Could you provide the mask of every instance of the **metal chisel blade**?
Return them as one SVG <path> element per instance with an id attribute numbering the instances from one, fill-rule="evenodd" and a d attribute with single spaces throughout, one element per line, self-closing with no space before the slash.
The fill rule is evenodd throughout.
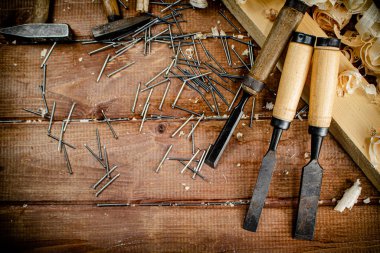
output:
<path id="1" fill-rule="evenodd" d="M 296 226 L 295 233 L 295 238 L 297 239 L 312 240 L 314 235 L 314 231 L 316 220 L 316 216 L 320 194 L 321 188 L 322 179 L 323 171 L 317 160 L 311 160 L 303 169 L 302 174 L 300 194 L 300 198 L 299 202 Z"/>
<path id="2" fill-rule="evenodd" d="M 246 215 L 245 220 L 243 226 L 244 229 L 249 231 L 256 232 L 262 210 L 265 203 L 265 200 L 268 193 L 270 183 L 272 176 L 276 163 L 276 152 L 270 149 L 263 158 L 259 173 L 253 193 L 248 211 Z"/>
<path id="3" fill-rule="evenodd" d="M 30 24 L 26 24 L 10 27 L 0 29 L 0 33 L 6 37 L 12 39 L 19 39 L 28 41 L 33 42 L 41 42 L 64 41 L 69 41 L 73 38 L 69 26 L 66 24 L 56 24 L 34 23 Z"/>
<path id="4" fill-rule="evenodd" d="M 228 143 L 232 136 L 235 129 L 244 113 L 243 110 L 246 103 L 251 95 L 244 91 L 242 97 L 238 104 L 233 110 L 223 128 L 214 144 L 212 145 L 208 154 L 204 162 L 211 167 L 214 168 L 216 167 Z"/>
<path id="5" fill-rule="evenodd" d="M 119 20 L 104 24 L 93 28 L 92 31 L 95 40 L 98 40 L 111 39 L 119 35 L 125 34 L 132 31 L 136 28 L 143 25 L 151 20 L 151 17 L 147 15 L 141 15 L 143 16 L 132 17 Z"/>

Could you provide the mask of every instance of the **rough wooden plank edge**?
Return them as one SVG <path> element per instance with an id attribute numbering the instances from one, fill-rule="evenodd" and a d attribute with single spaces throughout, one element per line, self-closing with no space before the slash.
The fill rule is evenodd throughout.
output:
<path id="1" fill-rule="evenodd" d="M 350 156 L 355 163 L 359 166 L 366 176 L 378 190 L 380 190 L 379 185 L 380 187 L 380 174 L 376 172 L 376 170 L 367 158 L 363 154 L 359 149 L 353 149 L 354 144 L 347 134 L 345 133 L 335 120 L 332 120 L 329 130 L 332 135 L 337 138 L 340 144 L 343 148 Z"/>
<path id="2" fill-rule="evenodd" d="M 333 121 L 329 131 L 341 145 L 354 161 L 362 170 L 376 188 L 380 191 L 380 173 L 370 162 L 368 158 L 369 156 L 368 152 L 364 150 L 366 148 L 357 146 L 347 133 L 334 119 L 334 111 L 333 114 Z M 266 37 L 263 33 L 240 7 L 234 0 L 222 0 L 225 5 L 252 37 L 261 47 L 264 42 Z M 314 33 L 314 35 L 322 36 L 324 33 L 320 28 L 315 31 L 303 31 L 307 29 L 307 25 L 311 25 L 314 21 L 307 13 L 297 30 L 310 33 Z M 341 59 L 343 61 L 340 65 L 340 72 L 343 66 L 346 69 L 355 69 L 342 54 Z M 308 104 L 308 89 L 304 89 L 302 96 L 303 100 Z M 278 5 L 280 1 L 270 1 L 264 3 L 270 5 Z M 361 96 L 357 94 L 352 94 L 351 100 L 355 102 L 355 96 Z M 334 108 L 338 108 L 338 106 L 336 101 Z M 355 114 L 355 112 L 350 112 L 351 114 Z M 375 119 L 376 115 L 374 115 Z"/>

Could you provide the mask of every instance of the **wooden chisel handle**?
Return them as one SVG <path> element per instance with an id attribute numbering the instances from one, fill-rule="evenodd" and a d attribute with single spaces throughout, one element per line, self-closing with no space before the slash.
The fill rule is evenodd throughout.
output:
<path id="1" fill-rule="evenodd" d="M 117 0 L 103 0 L 103 4 L 105 12 L 106 12 L 107 18 L 109 22 L 115 21 L 121 18 L 121 17 Z"/>
<path id="2" fill-rule="evenodd" d="M 294 118 L 299 101 L 308 73 L 315 42 L 315 36 L 310 35 L 298 32 L 294 32 L 289 45 L 277 93 L 276 100 L 273 112 L 273 117 L 280 120 L 285 121 L 290 123 Z"/>
<path id="3" fill-rule="evenodd" d="M 308 117 L 309 126 L 317 128 L 328 128 L 331 122 L 333 105 L 336 94 L 336 88 L 338 81 L 339 65 L 340 53 L 339 49 L 340 43 L 340 39 L 330 38 L 317 38 L 316 45 L 314 52 L 313 58 L 310 89 L 309 118 Z"/>
<path id="4" fill-rule="evenodd" d="M 301 1 L 295 0 L 287 0 L 284 6 L 280 11 L 262 48 L 258 56 L 255 61 L 255 63 L 250 72 L 243 81 L 243 86 L 244 90 L 251 94 L 256 94 L 262 90 L 267 79 L 278 61 L 290 38 L 293 32 L 301 21 L 308 7 L 306 4 Z"/>

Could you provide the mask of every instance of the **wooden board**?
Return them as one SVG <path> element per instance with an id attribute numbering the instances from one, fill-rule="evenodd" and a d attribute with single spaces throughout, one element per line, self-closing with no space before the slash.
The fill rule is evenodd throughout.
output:
<path id="1" fill-rule="evenodd" d="M 48 121 L 22 111 L 22 107 L 36 109 L 42 106 L 38 87 L 42 79 L 40 52 L 50 45 L 19 46 L 0 44 L 0 241 L 2 248 L 10 251 L 61 252 L 248 252 L 275 252 L 323 251 L 333 252 L 380 251 L 379 204 L 379 193 L 349 157 L 330 135 L 325 140 L 320 162 L 325 169 L 317 223 L 316 240 L 312 242 L 292 240 L 292 232 L 295 216 L 301 168 L 308 160 L 310 141 L 307 131 L 307 120 L 295 120 L 290 129 L 285 133 L 279 146 L 278 166 L 274 175 L 258 233 L 249 233 L 241 228 L 248 201 L 257 177 L 260 161 L 267 149 L 271 132 L 270 121 L 271 111 L 264 108 L 267 102 L 274 102 L 274 95 L 266 90 L 259 95 L 255 112 L 258 117 L 251 130 L 248 126 L 248 118 L 241 121 L 217 169 L 206 166 L 201 171 L 210 181 L 193 180 L 189 172 L 179 174 L 182 165 L 174 161 L 166 161 L 159 174 L 153 172 L 168 146 L 174 144 L 171 156 L 191 157 L 191 143 L 183 137 L 169 138 L 171 134 L 189 114 L 169 108 L 181 83 L 174 82 L 162 112 L 157 110 L 164 87 L 157 88 L 153 93 L 151 112 L 175 116 L 175 119 L 146 121 L 141 135 L 137 132 L 142 119 L 138 113 L 133 115 L 130 111 L 138 81 L 144 82 L 168 65 L 172 52 L 167 46 L 154 43 L 151 56 L 142 57 L 140 44 L 106 69 L 106 73 L 131 60 L 136 60 L 136 66 L 110 79 L 103 77 L 98 84 L 94 81 L 108 51 L 90 57 L 87 53 L 101 46 L 74 44 L 57 46 L 48 62 L 47 100 L 50 106 L 56 100 L 57 112 L 52 131 L 54 135 L 58 135 L 62 119 L 66 118 L 72 102 L 78 103 L 73 115 L 74 121 L 68 127 L 64 140 L 76 146 L 75 150 L 67 148 L 74 174 L 68 175 L 62 155 L 57 151 L 57 142 L 46 136 Z M 51 18 L 52 22 L 68 22 L 79 39 L 90 38 L 90 27 L 107 22 L 100 1 L 56 0 Z M 86 143 L 96 151 L 95 128 L 100 130 L 101 142 L 107 146 L 110 163 L 119 166 L 120 177 L 97 198 L 91 186 L 105 173 L 82 145 Z M 219 21 L 222 29 L 232 35 L 233 29 L 217 12 L 220 8 L 225 10 L 220 1 L 209 1 L 209 9 L 184 11 L 184 30 L 208 32 Z M 205 148 L 215 140 L 225 121 L 211 117 L 200 123 L 195 133 L 196 147 Z M 342 214 L 332 211 L 336 201 L 356 179 L 360 179 L 363 189 L 359 201 L 353 209 Z M 194 110 L 205 110 L 208 116 L 212 115 L 205 105 L 193 91 L 187 90 L 180 99 L 180 104 Z M 0 16 L 8 10 L 19 12 L 29 10 L 32 0 L 0 1 Z M 207 39 L 204 44 L 226 68 L 226 60 L 219 40 Z M 120 139 L 115 140 L 100 114 L 101 109 L 106 110 Z M 97 208 L 96 203 L 129 203 L 130 207 Z M 276 90 L 280 73 L 276 70 L 268 87 Z M 130 11 L 123 10 L 124 15 L 134 15 L 134 0 Z M 228 82 L 227 86 L 236 91 L 239 83 Z M 220 88 L 230 102 L 233 95 Z M 226 14 L 235 24 L 240 25 L 227 10 Z M 152 12 L 157 15 L 162 7 L 154 6 Z M 236 132 L 244 134 L 241 142 L 236 139 Z M 245 48 L 233 42 L 240 54 Z M 147 94 L 142 94 L 138 104 L 143 104 Z M 226 106 L 218 99 L 224 115 Z M 368 196 L 371 200 L 370 205 L 362 202 Z M 242 74 L 241 70 L 235 72 L 229 67 L 228 72 Z M 206 59 L 202 50 L 198 47 L 202 59 Z M 246 115 L 250 115 L 250 106 L 246 107 Z M 183 131 L 189 133 L 189 125 Z M 236 58 L 232 56 L 235 63 L 239 64 Z"/>
<path id="2" fill-rule="evenodd" d="M 380 191 L 380 168 L 376 168 L 370 163 L 368 150 L 370 134 L 370 130 L 372 127 L 376 129 L 380 127 L 380 110 L 379 106 L 371 103 L 363 91 L 359 90 L 353 94 L 343 97 L 336 97 L 333 110 L 333 121 L 330 128 L 330 131 L 351 157 L 376 187 Z M 285 1 L 279 0 L 264 1 L 256 0 L 249 1 L 245 4 L 239 5 L 233 0 L 222 0 L 228 9 L 229 9 L 258 44 L 262 45 L 273 24 L 263 14 L 265 10 L 272 8 L 276 10 L 280 10 Z M 297 30 L 298 31 L 321 37 L 327 36 L 314 20 L 306 13 L 303 19 Z M 349 61 L 341 53 L 340 62 L 340 72 L 355 69 Z M 303 93 L 302 98 L 307 102 L 308 100 L 308 83 Z"/>
<path id="3" fill-rule="evenodd" d="M 308 251 L 341 252 L 375 252 L 380 249 L 379 224 L 380 215 L 379 207 L 373 206 L 367 207 L 357 206 L 350 212 L 342 214 L 333 211 L 328 207 L 320 207 L 317 217 L 316 237 L 314 242 L 291 239 L 292 229 L 295 220 L 293 208 L 266 208 L 262 215 L 260 227 L 257 233 L 247 232 L 241 228 L 247 206 L 207 207 L 140 207 L 98 208 L 87 205 L 72 205 L 68 206 L 54 205 L 25 205 L 19 206 L 0 207 L 0 223 L 5 241 L 1 244 L 16 250 L 22 250 L 44 252 L 198 252 L 302 252 Z M 16 224 L 10 228 L 9 222 Z M 370 228 L 367 223 L 373 223 Z"/>

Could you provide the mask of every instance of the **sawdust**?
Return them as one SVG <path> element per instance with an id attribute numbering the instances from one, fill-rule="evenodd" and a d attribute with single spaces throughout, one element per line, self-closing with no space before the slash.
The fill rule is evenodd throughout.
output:
<path id="1" fill-rule="evenodd" d="M 83 58 L 81 57 L 77 60 L 80 62 L 84 61 L 83 60 Z"/>
<path id="2" fill-rule="evenodd" d="M 238 162 L 236 166 L 238 167 L 241 167 L 241 164 L 239 163 Z"/>
<path id="3" fill-rule="evenodd" d="M 41 59 L 42 58 L 45 58 L 47 53 L 47 49 L 46 48 L 42 50 L 40 54 Z"/>
<path id="4" fill-rule="evenodd" d="M 274 106 L 273 102 L 266 102 L 266 104 L 264 108 L 267 110 L 271 110 L 269 111 L 273 110 Z"/>
<path id="5" fill-rule="evenodd" d="M 236 136 L 236 137 L 239 142 L 242 142 L 243 140 L 243 134 L 240 132 L 238 132 Z"/>
<path id="6" fill-rule="evenodd" d="M 365 204 L 369 204 L 370 202 L 370 198 L 369 197 L 363 200 L 364 205 Z"/>

